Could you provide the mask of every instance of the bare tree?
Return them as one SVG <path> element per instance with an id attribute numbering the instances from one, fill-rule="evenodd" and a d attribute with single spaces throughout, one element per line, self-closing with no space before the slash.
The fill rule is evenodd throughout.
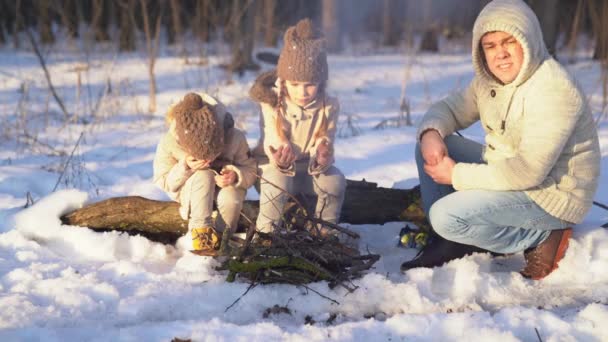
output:
<path id="1" fill-rule="evenodd" d="M 136 47 L 135 44 L 135 21 L 134 16 L 135 0 L 116 0 L 118 5 L 117 11 L 119 12 L 120 22 L 120 30 L 119 47 L 120 51 L 134 51 Z"/>
<path id="2" fill-rule="evenodd" d="M 148 57 L 148 72 L 150 80 L 149 97 L 149 112 L 152 113 L 156 112 L 157 105 L 156 104 L 156 87 L 155 70 L 154 72 L 160 38 L 160 30 L 164 1 L 160 1 L 160 7 L 156 16 L 156 21 L 153 29 L 150 24 L 149 0 L 140 0 L 141 9 L 143 20 L 144 31 L 146 40 L 146 45 Z"/>
<path id="3" fill-rule="evenodd" d="M 69 118 L 69 114 L 63 102 L 57 93 L 53 85 L 52 81 L 51 76 L 46 66 L 45 60 L 31 32 L 26 28 L 26 33 L 29 40 L 35 53 L 38 58 L 45 75 L 50 90 L 58 105 L 62 111 L 64 115 L 64 120 L 67 122 Z"/>
<path id="4" fill-rule="evenodd" d="M 209 40 L 210 36 L 209 31 L 210 20 L 211 14 L 211 7 L 210 0 L 197 0 L 195 6 L 195 16 L 193 26 L 193 30 L 195 34 L 200 40 L 205 42 Z"/>
<path id="5" fill-rule="evenodd" d="M 67 36 L 71 39 L 75 38 L 79 36 L 78 27 L 80 19 L 78 14 L 75 0 L 54 0 L 54 7 L 58 9 L 58 12 L 61 19 L 62 25 L 66 28 Z"/>
<path id="6" fill-rule="evenodd" d="M 422 14 L 424 29 L 424 33 L 420 45 L 420 50 L 430 52 L 439 52 L 438 33 L 438 27 L 433 23 L 432 16 L 432 7 L 433 3 L 432 0 L 422 0 L 422 6 L 423 14 Z"/>
<path id="7" fill-rule="evenodd" d="M 326 38 L 328 51 L 333 52 L 337 52 L 342 50 L 341 34 L 340 29 L 340 0 L 322 0 L 322 25 Z"/>
<path id="8" fill-rule="evenodd" d="M 171 24 L 168 31 L 173 33 L 168 35 L 169 37 L 173 36 L 173 39 L 169 38 L 169 43 L 178 43 L 181 49 L 183 49 L 182 40 L 182 34 L 181 11 L 181 5 L 179 0 L 171 0 L 169 1 L 171 13 Z"/>
<path id="9" fill-rule="evenodd" d="M 263 0 L 263 15 L 260 17 L 263 18 L 264 42 L 266 46 L 275 46 L 277 42 L 277 33 L 275 19 L 275 10 L 277 6 L 277 0 Z"/>
<path id="10" fill-rule="evenodd" d="M 231 14 L 229 23 L 230 27 L 230 33 L 232 52 L 232 60 L 229 66 L 230 71 L 241 74 L 246 70 L 258 70 L 259 66 L 254 63 L 252 54 L 255 40 L 254 31 L 254 26 L 255 22 L 254 18 L 256 11 L 256 0 L 232 0 Z"/>
<path id="11" fill-rule="evenodd" d="M 20 47 L 19 31 L 23 30 L 24 24 L 24 20 L 22 15 L 21 14 L 21 9 L 22 1 L 20 0 L 16 0 L 15 3 L 15 19 L 13 33 L 13 44 L 16 50 Z"/>
<path id="12" fill-rule="evenodd" d="M 540 23 L 545 43 L 550 54 L 555 56 L 556 49 L 556 45 L 559 32 L 559 0 L 529 0 L 530 6 L 536 14 Z"/>
<path id="13" fill-rule="evenodd" d="M 382 5 L 382 14 L 383 20 L 382 24 L 383 38 L 383 45 L 394 46 L 398 44 L 399 40 L 400 31 L 399 22 L 396 17 L 396 11 L 398 4 L 393 0 L 383 0 Z"/>
<path id="14" fill-rule="evenodd" d="M 571 23 L 568 34 L 567 48 L 569 52 L 570 56 L 570 61 L 574 61 L 574 55 L 576 51 L 578 37 L 581 24 L 584 20 L 585 12 L 585 0 L 578 0 L 576 6 L 575 14 Z"/>
<path id="15" fill-rule="evenodd" d="M 604 0 L 588 0 L 588 7 L 596 44 L 593 58 L 602 61 L 608 61 L 608 29 L 606 29 L 606 24 L 608 21 L 608 1 Z"/>
<path id="16" fill-rule="evenodd" d="M 109 41 L 110 37 L 108 31 L 110 13 L 112 13 L 111 8 L 112 2 L 103 0 L 93 0 L 91 6 L 92 4 L 91 13 L 92 11 L 91 22 L 91 28 L 94 33 L 95 41 Z"/>
<path id="17" fill-rule="evenodd" d="M 37 3 L 38 24 L 38 28 L 40 36 L 41 42 L 44 44 L 50 44 L 55 42 L 55 38 L 52 29 L 50 13 L 50 0 L 39 0 Z"/>

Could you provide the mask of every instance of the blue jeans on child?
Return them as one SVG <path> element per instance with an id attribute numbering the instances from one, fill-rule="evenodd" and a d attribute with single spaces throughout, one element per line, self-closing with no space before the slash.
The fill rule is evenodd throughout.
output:
<path id="1" fill-rule="evenodd" d="M 456 191 L 452 186 L 435 183 L 423 170 L 424 163 L 419 145 L 416 145 L 416 160 L 418 169 L 423 207 L 435 232 L 446 239 L 460 243 L 471 245 L 499 253 L 516 253 L 537 245 L 545 240 L 552 230 L 563 229 L 573 224 L 552 216 L 535 203 L 522 191 L 502 191 L 472 190 Z M 452 135 L 445 138 L 449 156 L 457 162 L 474 163 L 485 163 L 482 159 L 482 145 L 462 137 Z"/>

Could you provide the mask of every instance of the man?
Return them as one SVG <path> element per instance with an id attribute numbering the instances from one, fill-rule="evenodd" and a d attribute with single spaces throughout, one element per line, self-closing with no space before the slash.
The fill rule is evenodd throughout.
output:
<path id="1" fill-rule="evenodd" d="M 401 264 L 402 271 L 416 267 L 433 267 L 474 252 L 487 250 L 497 253 L 513 253 L 524 251 L 527 266 L 521 273 L 528 278 L 541 279 L 553 271 L 566 252 L 573 225 L 581 222 L 591 206 L 598 182 L 600 155 L 598 139 L 592 115 L 584 95 L 568 72 L 547 53 L 538 19 L 522 0 L 494 0 L 481 11 L 474 25 L 472 51 L 475 76 L 466 90 L 451 95 L 431 107 L 422 120 L 418 133 L 417 158 L 424 210 L 439 237 L 413 260 Z M 480 120 L 485 133 L 485 146 L 451 134 Z"/>

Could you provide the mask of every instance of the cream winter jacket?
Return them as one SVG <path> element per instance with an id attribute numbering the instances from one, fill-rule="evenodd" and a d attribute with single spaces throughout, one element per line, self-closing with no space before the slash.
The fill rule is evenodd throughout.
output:
<path id="1" fill-rule="evenodd" d="M 225 137 L 224 149 L 217 159 L 211 164 L 210 168 L 218 172 L 224 169 L 235 171 L 237 175 L 237 183 L 233 186 L 247 189 L 256 181 L 256 161 L 250 154 L 249 148 L 244 133 L 233 127 L 233 122 L 231 117 L 220 102 L 206 94 L 199 94 L 205 102 L 212 104 L 219 121 L 224 123 Z M 153 165 L 154 172 L 153 179 L 155 184 L 168 193 L 171 199 L 178 201 L 180 197 L 180 189 L 186 181 L 194 172 L 187 167 L 186 160 L 188 153 L 178 144 L 174 133 L 170 128 L 158 144 Z M 187 213 L 180 210 L 181 216 L 187 220 Z M 187 203 L 181 203 L 182 208 L 187 208 Z M 185 202 L 189 202 L 189 198 L 185 198 Z"/>
<path id="2" fill-rule="evenodd" d="M 275 109 L 278 98 L 279 81 L 274 70 L 260 75 L 250 91 L 250 97 L 260 103 L 262 114 L 260 121 L 260 139 L 257 146 L 254 150 L 254 155 L 263 163 L 268 159 L 272 164 L 278 167 L 272 157 L 271 146 L 275 149 L 289 143 L 297 157 L 296 161 L 309 159 L 308 173 L 312 175 L 322 173 L 333 164 L 333 160 L 322 168 L 315 165 L 316 151 L 321 142 L 326 141 L 331 144 L 335 138 L 339 109 L 339 104 L 336 98 L 327 96 L 323 99 L 318 99 L 312 102 L 305 107 L 301 107 L 293 103 L 286 96 L 285 101 L 285 118 L 278 118 L 276 109 Z M 277 132 L 276 120 L 283 120 L 284 135 L 289 139 L 284 142 Z M 295 175 L 295 162 L 287 169 L 278 169 L 289 175 Z M 322 135 L 316 136 L 318 132 L 322 132 Z"/>
<path id="3" fill-rule="evenodd" d="M 580 223 L 591 206 L 598 183 L 600 168 L 600 153 L 597 133 L 589 106 L 583 93 L 571 75 L 549 55 L 544 44 L 538 20 L 529 7 L 519 0 L 495 0 L 486 6 L 477 19 L 474 27 L 472 52 L 475 76 L 467 90 L 451 95 L 431 107 L 420 124 L 418 135 L 429 129 L 436 129 L 443 138 L 480 120 L 486 135 L 484 158 L 488 164 L 457 163 L 453 170 L 452 179 L 455 190 L 480 189 L 502 191 L 524 191 L 536 203 L 553 216 L 574 223 Z M 512 83 L 503 85 L 492 76 L 485 66 L 480 41 L 484 34 L 493 31 L 502 31 L 513 35 L 522 46 L 524 53 L 524 61 L 518 76 Z"/>

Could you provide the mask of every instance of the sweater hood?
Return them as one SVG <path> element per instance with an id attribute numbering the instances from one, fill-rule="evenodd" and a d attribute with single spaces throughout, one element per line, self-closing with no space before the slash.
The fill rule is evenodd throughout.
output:
<path id="1" fill-rule="evenodd" d="M 472 56 L 476 76 L 497 87 L 503 86 L 489 71 L 484 61 L 483 52 L 481 48 L 481 37 L 488 32 L 501 31 L 511 34 L 521 44 L 524 54 L 524 60 L 520 71 L 515 80 L 509 84 L 517 87 L 526 81 L 549 56 L 543 39 L 541 27 L 535 13 L 521 0 L 494 0 L 484 7 L 477 18 L 473 27 Z"/>

